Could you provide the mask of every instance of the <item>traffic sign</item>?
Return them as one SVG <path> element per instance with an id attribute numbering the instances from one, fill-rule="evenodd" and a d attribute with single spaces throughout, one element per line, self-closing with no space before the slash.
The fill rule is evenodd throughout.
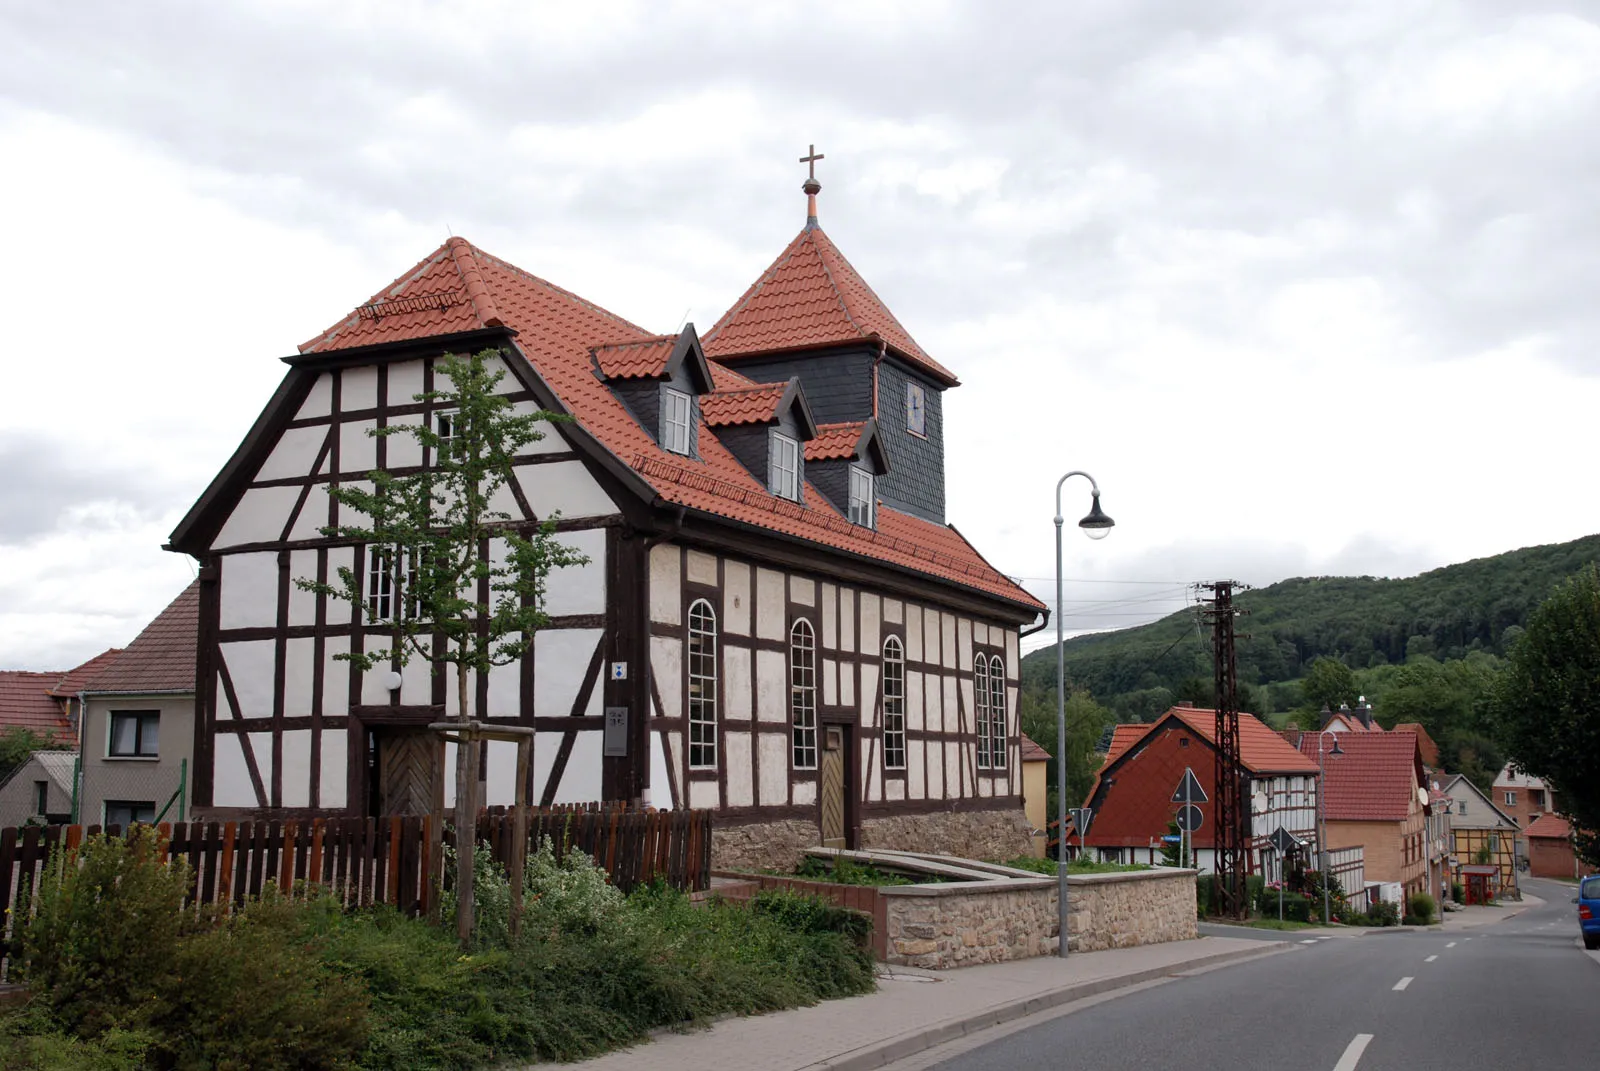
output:
<path id="1" fill-rule="evenodd" d="M 1289 855 L 1297 849 L 1305 846 L 1305 842 L 1288 831 L 1280 825 L 1270 837 L 1271 842 L 1280 855 Z"/>
<path id="2" fill-rule="evenodd" d="M 1198 806 L 1190 804 L 1179 808 L 1176 817 L 1176 822 L 1182 832 L 1193 833 L 1199 830 L 1203 824 L 1203 813 Z"/>
<path id="3" fill-rule="evenodd" d="M 1093 812 L 1091 808 L 1069 808 L 1067 812 L 1079 837 L 1086 836 L 1093 817 Z"/>
<path id="4" fill-rule="evenodd" d="M 1172 802 L 1189 804 L 1209 802 L 1208 797 L 1201 787 L 1192 769 L 1186 767 L 1183 777 L 1172 798 Z"/>

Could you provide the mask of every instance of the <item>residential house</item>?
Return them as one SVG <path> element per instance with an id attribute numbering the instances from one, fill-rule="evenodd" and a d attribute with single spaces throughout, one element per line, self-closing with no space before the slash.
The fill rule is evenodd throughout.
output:
<path id="1" fill-rule="evenodd" d="M 1524 831 L 1528 847 L 1529 872 L 1533 877 L 1574 878 L 1580 874 L 1574 848 L 1572 828 L 1567 820 L 1557 815 L 1546 813 L 1533 820 Z"/>
<path id="2" fill-rule="evenodd" d="M 16 767 L 4 781 L 0 781 L 0 828 L 37 824 L 57 824 L 69 821 L 73 799 L 72 783 L 76 757 L 71 751 L 34 751 L 26 761 Z"/>
<path id="3" fill-rule="evenodd" d="M 1200 793 L 1192 804 L 1200 821 L 1192 840 L 1197 868 L 1208 873 L 1215 869 L 1215 711 L 1179 704 L 1151 724 L 1127 724 L 1116 726 L 1108 753 L 1084 804 L 1094 812 L 1084 844 L 1105 861 L 1158 863 L 1163 843 L 1180 810 L 1189 773 Z M 1317 766 L 1252 714 L 1240 713 L 1240 775 L 1247 779 L 1251 837 L 1248 853 L 1250 871 L 1258 873 L 1279 868 L 1270 840 L 1280 826 L 1307 845 L 1306 860 L 1316 839 Z"/>
<path id="4" fill-rule="evenodd" d="M 1368 884 L 1400 885 L 1403 895 L 1428 890 L 1428 857 L 1426 820 L 1430 809 L 1427 784 L 1416 736 L 1408 732 L 1345 732 L 1339 736 L 1340 755 L 1325 753 L 1323 783 L 1327 843 L 1331 850 L 1359 844 L 1364 847 L 1365 879 Z M 1315 761 L 1320 737 L 1308 733 L 1300 739 L 1300 753 Z"/>
<path id="5" fill-rule="evenodd" d="M 1357 705 L 1353 708 L 1342 702 L 1336 712 L 1325 706 L 1322 712 L 1322 729 L 1326 731 L 1339 732 L 1366 732 L 1383 731 L 1374 719 L 1371 706 L 1363 696 L 1358 698 Z"/>
<path id="6" fill-rule="evenodd" d="M 42 672 L 15 670 L 0 670 L 0 732 L 12 729 L 23 729 L 48 738 L 59 745 L 76 743 L 78 718 L 78 694 L 83 682 L 119 653 L 118 649 L 109 649 L 70 670 Z"/>
<path id="7" fill-rule="evenodd" d="M 1515 821 L 1520 830 L 1525 831 L 1542 815 L 1557 812 L 1555 793 L 1539 778 L 1518 770 L 1508 763 L 1496 777 L 1493 783 L 1493 794 L 1498 806 Z M 1520 863 L 1526 868 L 1530 855 L 1530 847 L 1525 832 L 1517 837 L 1516 853 Z"/>
<path id="8" fill-rule="evenodd" d="M 1022 794 L 1024 811 L 1028 821 L 1032 838 L 1031 853 L 1041 859 L 1047 854 L 1048 824 L 1052 820 L 1048 812 L 1048 765 L 1052 756 L 1024 732 L 1021 736 L 1020 758 L 1022 769 Z"/>
<path id="9" fill-rule="evenodd" d="M 1449 799 L 1452 880 L 1466 885 L 1464 867 L 1494 867 L 1484 887 L 1488 896 L 1520 899 L 1516 849 L 1518 830 L 1516 821 L 1464 775 L 1457 774 L 1446 781 L 1442 790 Z"/>
<path id="10" fill-rule="evenodd" d="M 815 180 L 808 180 L 806 225 L 702 339 L 694 327 L 657 335 L 454 236 L 286 360 L 288 372 L 239 448 L 173 533 L 169 546 L 198 560 L 200 576 L 195 808 L 210 817 L 417 813 L 454 794 L 454 752 L 424 726 L 457 713 L 457 692 L 422 663 L 363 673 L 336 656 L 382 640 L 406 580 L 385 550 L 322 535 L 324 527 L 362 519 L 324 494 L 330 485 L 430 465 L 429 453 L 407 434 L 373 438 L 372 430 L 425 423 L 448 436 L 454 414 L 416 396 L 445 384 L 436 371 L 443 354 L 495 350 L 501 390 L 519 413 L 547 409 L 571 415 L 514 460 L 514 479 L 496 504 L 525 529 L 559 515 L 558 534 L 590 561 L 550 576 L 544 608 L 552 619 L 520 662 L 477 677 L 466 713 L 489 724 L 535 729 L 530 798 L 544 804 L 601 800 L 716 809 L 718 864 L 782 865 L 817 841 L 994 855 L 1027 851 L 1017 704 L 1020 632 L 1045 606 L 988 563 L 945 518 L 944 393 L 959 381 L 912 338 L 818 224 Z M 488 804 L 510 804 L 517 788 L 515 745 L 488 742 L 481 774 Z M 362 579 L 363 609 L 299 590 L 295 579 L 333 577 L 343 567 Z M 389 768 L 432 769 L 433 778 L 386 779 Z"/>
<path id="11" fill-rule="evenodd" d="M 194 741 L 195 672 L 199 617 L 199 584 L 197 580 L 180 593 L 119 655 L 82 684 L 85 713 L 81 738 L 82 769 L 79 820 L 88 824 L 123 825 L 135 821 L 184 820 L 194 774 L 190 768 Z"/>

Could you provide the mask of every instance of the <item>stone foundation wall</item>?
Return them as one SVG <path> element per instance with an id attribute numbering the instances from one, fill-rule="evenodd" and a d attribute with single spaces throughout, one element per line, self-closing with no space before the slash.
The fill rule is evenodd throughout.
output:
<path id="1" fill-rule="evenodd" d="M 733 870 L 754 871 L 767 869 L 790 873 L 799 865 L 805 850 L 821 845 L 820 829 L 816 822 L 801 820 L 782 820 L 734 825 L 714 821 L 712 841 L 712 869 L 717 870 Z"/>
<path id="2" fill-rule="evenodd" d="M 1022 807 L 892 816 L 866 819 L 861 825 L 859 849 L 884 849 L 950 855 L 965 859 L 1003 861 L 1032 854 L 1032 829 Z"/>
<path id="3" fill-rule="evenodd" d="M 1198 938 L 1194 870 L 1155 870 L 1069 878 L 1069 927 L 1072 951 L 1095 951 Z M 1056 898 L 1051 892 L 1052 910 Z"/>

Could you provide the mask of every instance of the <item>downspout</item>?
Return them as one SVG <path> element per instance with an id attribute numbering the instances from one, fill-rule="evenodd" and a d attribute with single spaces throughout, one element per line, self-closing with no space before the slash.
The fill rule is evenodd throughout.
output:
<path id="1" fill-rule="evenodd" d="M 686 506 L 679 504 L 676 509 L 672 522 L 666 530 L 646 539 L 641 548 L 642 569 L 643 621 L 644 648 L 642 662 L 643 695 L 648 697 L 653 689 L 653 667 L 649 646 L 650 624 L 650 592 L 651 576 L 650 553 L 654 547 L 675 537 L 681 532 L 687 510 Z M 647 807 L 652 805 L 649 781 L 651 762 L 648 723 L 649 711 L 646 697 L 646 710 L 639 712 L 646 728 L 643 734 L 644 754 L 640 756 L 641 769 L 640 806 Z M 683 803 L 687 807 L 687 785 L 685 785 Z"/>
<path id="2" fill-rule="evenodd" d="M 72 786 L 70 809 L 70 824 L 79 824 L 81 799 L 80 790 L 84 767 L 85 746 L 87 723 L 86 691 L 80 690 L 78 694 L 78 714 L 76 732 L 78 739 L 78 747 Z"/>

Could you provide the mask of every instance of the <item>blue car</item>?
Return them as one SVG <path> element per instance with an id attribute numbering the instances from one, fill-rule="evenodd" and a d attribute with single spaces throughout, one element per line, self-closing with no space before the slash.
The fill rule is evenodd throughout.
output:
<path id="1" fill-rule="evenodd" d="M 1600 949 L 1600 874 L 1584 878 L 1580 883 L 1578 896 L 1574 901 L 1578 906 L 1578 914 L 1581 934 L 1585 948 L 1591 950 Z"/>

